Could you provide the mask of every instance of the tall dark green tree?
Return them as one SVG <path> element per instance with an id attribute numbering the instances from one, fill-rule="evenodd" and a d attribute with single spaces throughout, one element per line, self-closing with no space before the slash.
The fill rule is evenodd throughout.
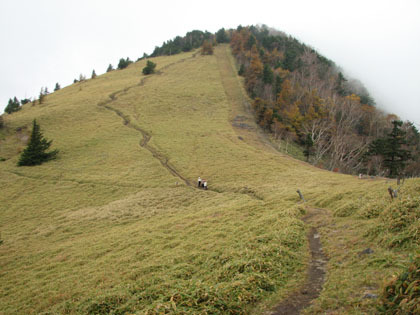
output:
<path id="1" fill-rule="evenodd" d="M 312 138 L 310 134 L 307 134 L 303 142 L 305 148 L 303 152 L 303 153 L 306 158 L 307 163 L 309 161 L 309 157 L 313 154 L 314 148 L 313 149 L 314 144 Z"/>
<path id="2" fill-rule="evenodd" d="M 59 83 L 57 82 L 55 86 L 54 91 L 57 91 L 61 89 L 61 87 Z"/>
<path id="3" fill-rule="evenodd" d="M 229 41 L 229 39 L 224 28 L 222 28 L 216 32 L 216 39 L 217 43 L 228 43 Z"/>
<path id="4" fill-rule="evenodd" d="M 384 138 L 380 138 L 372 142 L 369 148 L 369 155 L 379 155 L 383 157 L 384 167 L 388 169 L 390 177 L 397 177 L 403 174 L 407 161 L 412 158 L 409 150 L 404 148 L 408 143 L 406 137 L 406 131 L 400 128 L 404 125 L 402 121 L 395 120 L 391 123 L 393 123 L 393 128 L 391 132 Z"/>
<path id="5" fill-rule="evenodd" d="M 17 111 L 21 109 L 20 103 L 15 96 L 14 99 L 9 99 L 8 105 L 6 107 L 4 111 L 9 114 L 10 114 Z"/>
<path id="6" fill-rule="evenodd" d="M 274 76 L 273 72 L 271 68 L 268 64 L 264 64 L 263 73 L 263 78 L 262 78 L 264 83 L 267 84 L 272 84 L 274 80 Z"/>
<path id="7" fill-rule="evenodd" d="M 46 95 L 44 91 L 44 87 L 43 89 L 42 87 L 39 95 L 39 104 L 42 104 L 44 102 L 45 96 Z"/>
<path id="8" fill-rule="evenodd" d="M 112 64 L 109 64 L 108 68 L 107 68 L 106 72 L 109 72 L 114 70 Z"/>
<path id="9" fill-rule="evenodd" d="M 129 66 L 132 62 L 129 58 L 128 56 L 126 59 L 121 58 L 119 61 L 118 65 L 118 69 L 123 69 Z"/>
<path id="10" fill-rule="evenodd" d="M 34 118 L 32 131 L 29 142 L 27 146 L 22 153 L 19 160 L 17 164 L 19 166 L 30 166 L 39 165 L 45 162 L 56 158 L 59 150 L 55 150 L 48 152 L 47 151 L 51 145 L 52 140 L 49 141 L 43 137 L 39 126 Z"/>
<path id="11" fill-rule="evenodd" d="M 97 76 L 95 70 L 92 71 L 91 79 L 95 79 Z"/>

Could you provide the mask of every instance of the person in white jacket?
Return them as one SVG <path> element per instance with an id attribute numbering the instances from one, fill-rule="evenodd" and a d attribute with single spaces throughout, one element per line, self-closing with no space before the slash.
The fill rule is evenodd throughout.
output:
<path id="1" fill-rule="evenodd" d="M 207 181 L 204 181 L 203 186 L 205 191 L 206 189 L 207 191 Z"/>

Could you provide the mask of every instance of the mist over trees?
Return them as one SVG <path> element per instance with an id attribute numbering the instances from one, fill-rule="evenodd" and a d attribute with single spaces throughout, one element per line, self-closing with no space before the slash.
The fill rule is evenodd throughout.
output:
<path id="1" fill-rule="evenodd" d="M 349 173 L 368 173 L 374 175 L 398 176 L 404 173 L 408 175 L 419 175 L 420 170 L 415 170 L 410 161 L 405 160 L 404 167 L 389 168 L 386 155 L 377 154 L 375 163 L 366 160 L 366 153 L 372 142 L 388 135 L 398 117 L 386 114 L 376 108 L 374 100 L 360 81 L 348 78 L 342 72 L 333 62 L 322 56 L 313 49 L 282 33 L 263 27 L 239 27 L 230 33 L 230 45 L 239 67 L 239 74 L 245 77 L 245 88 L 252 99 L 255 116 L 259 125 L 275 139 L 281 140 L 286 143 L 286 151 L 288 143 L 294 143 L 303 147 L 306 159 L 313 164 L 323 168 Z M 402 150 L 417 150 L 415 145 L 411 145 L 407 142 Z M 412 135 L 418 133 L 417 129 L 411 124 Z M 420 151 L 416 151 L 418 156 Z"/>
<path id="2" fill-rule="evenodd" d="M 375 101 L 361 82 L 347 76 L 329 59 L 321 55 L 317 51 L 280 31 L 263 26 L 239 27 L 227 30 L 222 28 L 214 34 L 197 30 L 189 32 L 183 37 L 179 36 L 165 42 L 160 47 L 156 47 L 150 57 L 175 54 L 201 48 L 202 55 L 212 55 L 214 45 L 229 43 L 238 65 L 238 74 L 244 77 L 245 88 L 252 100 L 252 106 L 257 123 L 276 141 L 281 144 L 286 152 L 291 145 L 299 145 L 307 162 L 322 168 L 349 173 L 364 173 L 372 175 L 395 176 L 420 176 L 420 133 L 411 122 L 400 122 L 397 116 L 385 113 L 375 107 Z M 401 165 L 393 166 L 388 162 L 399 158 L 388 155 L 391 135 L 400 131 L 401 143 L 392 150 L 403 156 Z M 10 100 L 4 111 L 9 114 L 20 110 L 22 105 L 30 101 L 26 99 L 19 102 L 16 97 Z M 153 73 L 156 65 L 149 60 L 142 72 L 147 75 Z M 120 59 L 117 68 L 122 70 L 132 63 L 128 57 Z M 41 105 L 49 91 L 42 88 L 38 100 Z M 83 81 L 87 78 L 80 73 L 79 80 L 75 79 L 74 83 Z M 110 63 L 106 72 L 114 71 L 113 67 Z M 54 91 L 61 89 L 57 82 Z M 97 76 L 93 69 L 91 79 Z M 144 54 L 140 60 L 150 56 Z"/>
<path id="3" fill-rule="evenodd" d="M 178 36 L 171 40 L 164 42 L 161 47 L 156 47 L 150 57 L 162 56 L 163 55 L 172 55 L 177 54 L 183 52 L 187 52 L 200 47 L 203 45 L 204 41 L 207 41 L 212 43 L 215 39 L 215 35 L 207 31 L 203 32 L 198 30 L 193 30 L 195 31 L 188 32 L 184 37 Z"/>

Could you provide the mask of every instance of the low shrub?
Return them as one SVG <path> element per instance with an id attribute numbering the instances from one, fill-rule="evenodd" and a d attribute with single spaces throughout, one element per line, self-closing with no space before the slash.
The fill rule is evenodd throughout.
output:
<path id="1" fill-rule="evenodd" d="M 143 74 L 148 75 L 154 73 L 156 65 L 156 64 L 149 60 L 148 59 L 147 64 L 143 69 L 143 71 L 142 69 Z"/>
<path id="2" fill-rule="evenodd" d="M 378 308 L 379 312 L 386 314 L 420 314 L 420 255 L 418 255 L 410 265 L 408 269 L 403 272 L 398 276 L 393 276 L 384 286 L 380 299 L 380 304 Z"/>

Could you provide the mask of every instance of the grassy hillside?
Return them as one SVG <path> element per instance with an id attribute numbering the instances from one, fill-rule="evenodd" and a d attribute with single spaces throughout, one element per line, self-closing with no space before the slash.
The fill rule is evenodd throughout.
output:
<path id="1" fill-rule="evenodd" d="M 240 314 L 262 312 L 297 288 L 304 278 L 308 252 L 306 236 L 307 227 L 300 219 L 305 210 L 296 193 L 300 189 L 310 205 L 332 209 L 323 218 L 322 238 L 330 261 L 325 289 L 312 309 L 354 313 L 372 311 L 376 300 L 362 298 L 365 286 L 376 292 L 382 279 L 401 268 L 418 243 L 418 234 L 409 233 L 403 248 L 390 246 L 387 222 L 382 220 L 381 213 L 388 205 L 386 187 L 396 184 L 380 180 L 360 180 L 354 177 L 323 171 L 275 151 L 255 124 L 228 46 L 219 45 L 212 57 L 190 53 L 152 59 L 157 65 L 157 74 L 146 77 L 141 74 L 146 60 L 131 65 L 126 69 L 107 73 L 92 80 L 77 83 L 47 96 L 44 105 L 25 105 L 21 111 L 5 117 L 6 129 L 0 132 L 0 157 L 8 159 L 0 164 L 0 229 L 3 242 L 0 246 L 0 308 L 4 314 L 25 313 L 105 313 L 188 314 L 223 313 Z M 16 163 L 34 117 L 39 122 L 46 138 L 54 140 L 53 147 L 60 150 L 59 159 L 36 167 L 17 167 Z M 418 195 L 419 181 L 409 180 L 403 185 L 402 196 Z M 363 204 L 373 207 L 380 202 L 385 205 L 371 216 L 362 216 Z M 194 188 L 198 175 L 208 180 L 209 191 Z M 357 251 L 375 246 L 375 252 L 367 258 L 357 259 Z"/>

